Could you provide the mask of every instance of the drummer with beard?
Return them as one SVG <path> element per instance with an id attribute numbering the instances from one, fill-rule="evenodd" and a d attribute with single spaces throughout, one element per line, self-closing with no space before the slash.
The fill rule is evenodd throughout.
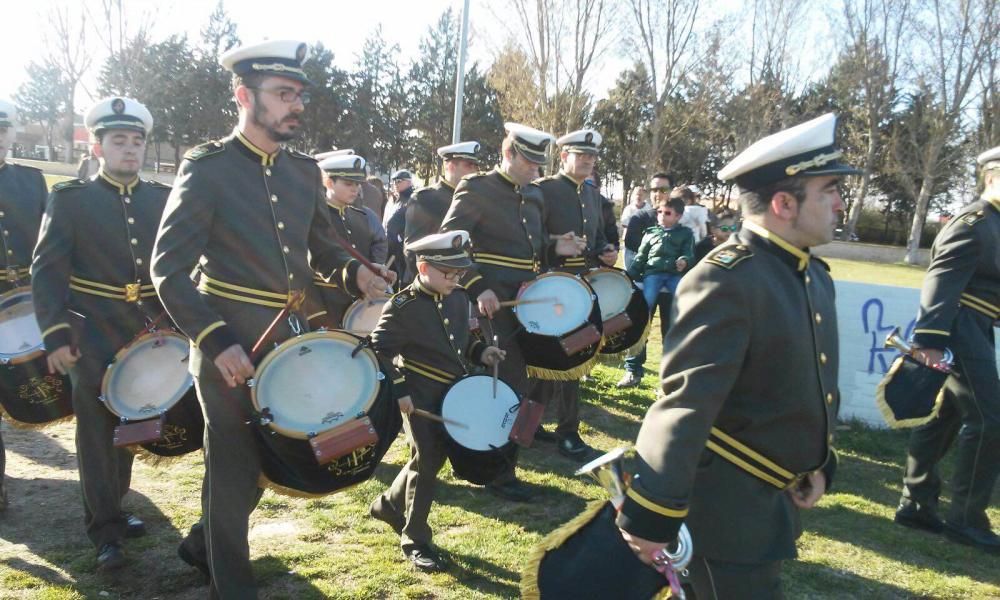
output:
<path id="1" fill-rule="evenodd" d="M 32 252 L 35 246 L 40 225 L 45 208 L 47 189 L 41 170 L 30 167 L 7 163 L 6 159 L 15 135 L 17 120 L 16 106 L 9 102 L 0 99 L 0 228 L 3 247 L 3 275 L 0 279 L 0 294 L 28 284 Z M 0 434 L 0 515 L 6 511 L 8 497 L 4 482 L 5 466 L 5 451 L 3 441 Z"/>
<path id="2" fill-rule="evenodd" d="M 473 249 L 473 266 L 460 281 L 475 301 L 480 312 L 490 318 L 490 327 L 507 356 L 500 367 L 500 375 L 521 398 L 527 393 L 527 372 L 525 360 L 515 337 L 519 326 L 511 309 L 500 307 L 500 302 L 514 299 L 523 283 L 533 280 L 542 270 L 549 246 L 555 244 L 554 254 L 561 256 L 579 255 L 580 249 L 574 236 L 565 236 L 551 243 L 544 229 L 544 202 L 540 188 L 532 182 L 547 159 L 550 145 L 554 140 L 553 135 L 516 123 L 505 123 L 507 135 L 502 144 L 500 165 L 489 172 L 466 176 L 458 185 L 451 206 L 442 223 L 441 232 L 461 230 L 468 231 Z M 509 501 L 527 502 L 532 499 L 527 487 L 515 477 L 516 460 L 508 470 L 486 487 L 490 492 Z"/>
<path id="3" fill-rule="evenodd" d="M 232 86 L 240 120 L 228 137 L 197 146 L 184 156 L 159 229 L 153 253 L 152 272 L 158 294 L 175 321 L 192 340 L 190 367 L 205 420 L 205 476 L 202 493 L 202 523 L 195 526 L 177 550 L 181 558 L 211 578 L 211 598 L 249 600 L 257 597 L 248 544 L 249 517 L 261 497 L 261 465 L 250 413 L 250 389 L 244 384 L 256 371 L 250 355 L 258 341 L 269 348 L 308 328 L 301 300 L 318 294 L 311 281 L 318 270 L 326 280 L 334 279 L 352 294 L 381 295 L 389 284 L 350 257 L 335 241 L 319 170 L 313 157 L 286 148 L 283 143 L 295 139 L 301 124 L 301 115 L 309 99 L 308 80 L 301 66 L 308 56 L 307 44 L 293 40 L 275 40 L 232 48 L 220 58 L 221 65 L 234 74 Z M 197 284 L 190 273 L 197 266 Z M 266 341 L 261 338 L 274 322 Z M 286 309 L 288 317 L 275 320 Z"/>
<path id="4" fill-rule="evenodd" d="M 366 160 L 359 156 L 336 151 L 317 155 L 322 176 L 326 200 L 335 233 L 370 261 L 381 264 L 385 262 L 387 253 L 386 236 L 382 226 L 368 209 L 353 204 L 359 193 L 361 184 L 365 182 L 366 170 Z M 311 326 L 315 328 L 340 329 L 345 312 L 356 298 L 346 291 L 336 279 L 328 280 L 319 273 L 315 273 L 314 282 L 319 292 L 320 307 L 310 310 L 308 317 Z"/>
<path id="5" fill-rule="evenodd" d="M 113 447 L 114 430 L 120 420 L 99 401 L 104 372 L 114 355 L 162 312 L 148 271 L 156 232 L 170 189 L 167 185 L 138 178 L 146 147 L 146 137 L 154 123 L 146 107 L 130 98 L 116 97 L 98 101 L 86 114 L 85 121 L 95 140 L 93 150 L 102 163 L 96 176 L 88 180 L 75 179 L 54 185 L 42 222 L 32 265 L 32 297 L 51 373 L 69 374 L 72 382 L 72 403 L 76 418 L 76 445 L 87 535 L 97 549 L 97 565 L 100 572 L 120 568 L 126 561 L 122 545 L 123 538 L 145 535 L 145 525 L 137 518 L 122 511 L 122 499 L 130 485 L 133 457 L 129 449 Z M 77 337 L 70 316 L 71 312 L 85 317 Z"/>
<path id="6" fill-rule="evenodd" d="M 497 347 L 488 345 L 471 335 L 468 318 L 470 301 L 466 291 L 459 286 L 459 280 L 472 265 L 468 250 L 469 237 L 466 231 L 456 230 L 424 237 L 405 246 L 416 258 L 417 276 L 412 284 L 397 294 L 386 304 L 380 321 L 372 335 L 372 346 L 384 361 L 400 359 L 404 369 L 409 397 L 400 398 L 400 408 L 408 417 L 405 422 L 410 444 L 410 459 L 386 491 L 372 503 L 370 510 L 372 516 L 389 524 L 400 536 L 403 555 L 421 571 L 436 571 L 442 568 L 442 560 L 431 545 L 432 533 L 427 521 L 437 483 L 437 475 L 446 460 L 446 432 L 440 423 L 413 414 L 414 407 L 436 414 L 440 412 L 443 398 L 452 384 L 475 369 L 475 363 L 490 367 L 503 360 L 505 352 Z"/>
<path id="7" fill-rule="evenodd" d="M 549 267 L 557 271 L 581 275 L 593 268 L 615 264 L 618 252 L 605 238 L 602 199 L 597 188 L 586 181 L 592 175 L 602 140 L 601 134 L 589 128 L 567 134 L 557 140 L 562 165 L 559 173 L 536 181 L 544 194 L 545 210 L 544 228 L 547 236 L 571 236 L 578 242 L 578 252 L 569 256 L 561 256 L 555 253 L 555 246 L 550 247 Z M 545 400 L 555 405 L 558 423 L 554 435 L 540 427 L 535 437 L 543 440 L 558 441 L 559 452 L 563 455 L 583 463 L 595 452 L 579 435 L 579 413 L 580 377 L 588 373 L 594 362 L 589 362 L 569 372 L 532 372 L 530 398 Z"/>

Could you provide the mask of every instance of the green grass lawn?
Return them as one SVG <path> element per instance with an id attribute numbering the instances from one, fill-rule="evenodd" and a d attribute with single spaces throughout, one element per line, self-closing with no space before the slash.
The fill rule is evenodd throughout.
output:
<path id="1" fill-rule="evenodd" d="M 839 280 L 917 288 L 921 287 L 926 267 L 897 264 L 875 263 L 832 258 L 823 258 L 831 267 L 831 273 L 835 279 Z"/>

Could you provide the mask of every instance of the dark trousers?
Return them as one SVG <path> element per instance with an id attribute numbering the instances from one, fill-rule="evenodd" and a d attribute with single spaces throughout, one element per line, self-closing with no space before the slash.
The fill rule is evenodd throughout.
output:
<path id="1" fill-rule="evenodd" d="M 124 536 L 127 524 L 121 509 L 121 499 L 129 491 L 133 459 L 133 454 L 126 449 L 113 447 L 114 430 L 120 420 L 105 407 L 99 399 L 104 363 L 83 351 L 84 355 L 70 373 L 72 385 L 72 403 L 76 420 L 76 446 L 80 481 L 84 507 L 86 534 L 97 549 L 108 543 L 120 543 Z"/>
<path id="2" fill-rule="evenodd" d="M 580 422 L 579 416 L 580 386 L 579 380 L 569 381 L 559 381 L 535 379 L 530 379 L 531 390 L 528 395 L 532 399 L 546 404 L 548 414 L 555 412 L 557 425 L 555 432 L 558 436 L 563 437 L 578 433 Z"/>
<path id="3" fill-rule="evenodd" d="M 660 319 L 661 344 L 669 329 L 670 312 L 673 299 L 673 294 L 659 293 L 656 306 L 651 307 L 650 319 L 656 312 L 657 308 L 659 309 Z M 624 364 L 625 370 L 636 375 L 641 378 L 644 374 L 644 365 L 647 359 L 646 344 L 644 343 L 641 350 L 637 355 L 625 359 Z"/>
<path id="4" fill-rule="evenodd" d="M 719 561 L 695 555 L 688 567 L 688 576 L 683 579 L 683 584 L 688 592 L 688 598 L 699 600 L 777 600 L 783 598 L 781 579 L 782 562 L 754 563 L 745 564 Z"/>
<path id="5" fill-rule="evenodd" d="M 205 422 L 205 471 L 202 493 L 202 521 L 207 558 L 212 578 L 210 597 L 231 600 L 252 599 L 258 597 L 251 566 L 248 538 L 249 517 L 259 501 L 262 491 L 258 483 L 261 470 L 253 428 L 246 423 L 251 420 L 249 390 L 246 386 L 228 388 L 213 363 L 203 360 L 194 379 Z M 190 547 L 197 548 L 199 540 L 192 540 Z M 190 537 L 199 535 L 195 527 Z"/>
<path id="6" fill-rule="evenodd" d="M 378 515 L 395 524 L 402 527 L 401 544 L 430 544 L 432 537 L 432 532 L 428 524 L 428 518 L 438 481 L 437 476 L 447 459 L 446 446 L 446 432 L 440 424 L 424 418 L 404 418 L 404 425 L 410 447 L 410 458 L 389 487 L 374 503 L 373 508 Z M 428 401 L 435 392 L 442 398 L 448 387 L 442 385 L 424 395 L 411 388 L 411 396 L 417 408 L 438 412 L 440 406 Z M 414 380 L 420 376 L 410 375 Z"/>
<path id="7" fill-rule="evenodd" d="M 990 524 L 986 511 L 1000 471 L 1000 387 L 994 355 L 995 349 L 991 324 L 987 321 L 976 327 L 970 322 L 978 319 L 970 310 L 960 310 L 952 336 L 956 375 L 946 380 L 944 397 L 939 414 L 933 421 L 914 430 L 910 437 L 902 498 L 933 508 L 937 506 L 942 484 L 936 466 L 957 439 L 955 472 L 951 482 L 952 500 L 946 520 L 954 525 L 989 530 Z"/>
<path id="8" fill-rule="evenodd" d="M 4 483 L 6 460 L 5 446 L 4 446 L 2 434 L 2 414 L 0 414 L 0 493 L 1 495 L 4 488 Z"/>
<path id="9" fill-rule="evenodd" d="M 492 320 L 488 320 L 484 317 L 480 317 L 480 322 L 486 321 L 483 331 L 488 344 L 493 344 L 492 336 L 495 331 L 498 338 L 500 348 L 506 351 L 506 356 L 499 366 L 499 377 L 509 384 L 519 398 L 525 397 L 528 392 L 529 386 L 525 359 L 517 340 L 516 333 L 520 326 L 516 318 L 510 310 L 503 309 L 496 313 Z M 509 468 L 498 476 L 493 483 L 502 484 L 516 479 L 516 468 L 518 456 L 516 450 Z M 532 400 L 538 400 L 528 395 Z"/>

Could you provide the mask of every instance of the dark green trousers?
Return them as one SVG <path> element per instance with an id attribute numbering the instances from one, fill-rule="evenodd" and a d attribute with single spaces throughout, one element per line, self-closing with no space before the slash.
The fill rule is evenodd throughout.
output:
<path id="1" fill-rule="evenodd" d="M 745 564 L 719 561 L 695 555 L 688 567 L 688 576 L 682 580 L 687 592 L 687 596 L 696 600 L 778 600 L 783 598 L 781 579 L 782 561 Z"/>

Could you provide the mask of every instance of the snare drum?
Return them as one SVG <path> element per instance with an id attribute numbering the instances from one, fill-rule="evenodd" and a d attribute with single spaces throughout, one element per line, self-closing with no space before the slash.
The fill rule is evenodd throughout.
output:
<path id="1" fill-rule="evenodd" d="M 101 399 L 109 410 L 125 423 L 142 421 L 166 415 L 161 439 L 141 444 L 144 449 L 159 456 L 169 457 L 178 456 L 201 449 L 203 444 L 204 422 L 193 384 L 193 378 L 188 369 L 190 346 L 187 338 L 171 330 L 157 330 L 142 335 L 118 351 L 103 376 Z"/>
<path id="2" fill-rule="evenodd" d="M 586 273 L 584 277 L 592 287 L 598 297 L 603 323 L 603 345 L 600 351 L 603 354 L 615 354 L 626 351 L 644 339 L 650 316 L 642 292 L 624 271 L 614 268 L 597 268 Z"/>
<path id="3" fill-rule="evenodd" d="M 384 304 L 390 299 L 386 298 L 379 298 L 375 299 L 360 299 L 351 304 L 345 312 L 342 321 L 341 328 L 359 336 L 366 336 L 372 333 L 380 320 Z"/>
<path id="4" fill-rule="evenodd" d="M 564 380 L 575 379 L 589 371 L 600 345 L 602 322 L 596 296 L 588 283 L 579 276 L 560 272 L 551 272 L 542 275 L 522 286 L 517 298 L 520 303 L 514 309 L 519 325 L 518 342 L 527 363 L 529 376 L 544 379 Z"/>
<path id="5" fill-rule="evenodd" d="M 493 377 L 484 375 L 471 375 L 458 380 L 448 391 L 442 401 L 441 416 L 453 423 L 445 422 L 443 426 L 448 435 L 447 453 L 456 477 L 481 485 L 489 483 L 508 468 L 514 457 L 516 449 L 509 437 L 519 410 L 519 400 L 513 389 L 501 380 L 496 381 L 496 396 L 493 395 Z"/>
<path id="6" fill-rule="evenodd" d="M 36 320 L 30 288 L 17 288 L 0 296 L 0 404 L 15 425 L 37 426 L 72 416 L 71 387 L 69 376 L 49 375 L 41 333 Z"/>
<path id="7" fill-rule="evenodd" d="M 356 484 L 369 478 L 401 429 L 402 418 L 391 394 L 391 377 L 385 376 L 373 350 L 360 346 L 361 338 L 344 331 L 331 330 L 308 333 L 287 340 L 269 353 L 257 368 L 250 391 L 264 476 L 277 491 L 297 495 L 325 495 Z M 325 465 L 318 465 L 309 439 L 342 424 L 368 416 L 379 438 L 376 444 L 364 447 Z"/>

